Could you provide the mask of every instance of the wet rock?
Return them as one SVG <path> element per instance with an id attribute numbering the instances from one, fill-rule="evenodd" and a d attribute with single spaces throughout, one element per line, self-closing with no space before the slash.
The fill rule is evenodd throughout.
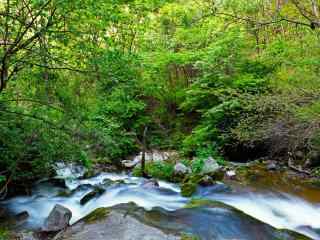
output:
<path id="1" fill-rule="evenodd" d="M 133 168 L 139 163 L 140 163 L 140 160 L 138 159 L 134 159 L 136 160 L 124 160 L 121 162 L 122 164 L 125 168 L 130 168 L 128 169 Z"/>
<path id="2" fill-rule="evenodd" d="M 179 238 L 173 235 L 167 234 L 156 228 L 148 225 L 138 220 L 134 217 L 129 214 L 120 210 L 110 210 L 106 215 L 99 219 L 94 221 L 81 221 L 71 227 L 65 232 L 61 238 L 61 240 L 105 240 L 105 239 L 112 240 L 178 240 Z"/>
<path id="3" fill-rule="evenodd" d="M 228 170 L 225 174 L 226 178 L 231 180 L 235 180 L 236 178 L 236 171 L 234 170 Z"/>
<path id="4" fill-rule="evenodd" d="M 207 175 L 202 178 L 201 179 L 199 183 L 200 185 L 205 186 L 209 186 L 214 184 L 215 183 L 214 179 L 210 176 Z"/>
<path id="5" fill-rule="evenodd" d="M 93 223 L 95 222 L 106 218 L 110 212 L 111 211 L 107 208 L 99 208 L 95 210 L 88 215 L 83 218 L 82 220 L 87 223 Z"/>
<path id="6" fill-rule="evenodd" d="M 48 217 L 45 221 L 44 227 L 43 231 L 50 232 L 55 232 L 61 230 L 65 228 L 69 225 L 70 220 L 72 216 L 72 212 L 68 209 L 61 205 L 57 204 L 56 204 L 52 211 L 50 213 Z"/>
<path id="7" fill-rule="evenodd" d="M 220 193 L 227 193 L 232 191 L 231 187 L 221 182 L 214 182 L 216 183 L 210 186 L 200 187 L 197 190 L 196 195 L 200 197 L 209 197 L 215 194 Z"/>
<path id="8" fill-rule="evenodd" d="M 278 169 L 278 167 L 275 162 L 271 161 L 269 162 L 268 162 L 266 166 L 267 170 L 272 171 L 274 171 Z"/>
<path id="9" fill-rule="evenodd" d="M 58 178 L 53 178 L 46 181 L 47 182 L 57 187 L 63 188 L 67 188 L 67 186 L 65 180 L 66 179 Z"/>
<path id="10" fill-rule="evenodd" d="M 92 188 L 93 186 L 90 184 L 82 184 L 76 187 L 76 188 L 72 190 L 68 189 L 61 191 L 56 195 L 59 197 L 69 197 L 76 193 L 80 191 L 84 191 Z"/>
<path id="11" fill-rule="evenodd" d="M 181 195 L 185 197 L 190 197 L 196 192 L 197 188 L 197 186 L 198 184 L 194 182 L 190 181 L 186 182 L 181 185 Z"/>
<path id="12" fill-rule="evenodd" d="M 211 157 L 209 157 L 206 161 L 205 159 L 204 165 L 201 171 L 201 174 L 204 175 L 209 175 L 214 174 L 220 171 L 221 169 L 221 168 L 217 162 L 216 160 L 215 160 Z"/>
<path id="13" fill-rule="evenodd" d="M 14 216 L 14 221 L 15 219 L 16 224 L 19 224 L 17 225 L 24 223 L 29 217 L 29 213 L 26 211 L 24 211 Z"/>
<path id="14" fill-rule="evenodd" d="M 147 189 L 151 189 L 158 188 L 159 187 L 159 183 L 154 179 L 151 179 L 144 181 L 141 186 L 143 188 Z"/>
<path id="15" fill-rule="evenodd" d="M 177 163 L 174 167 L 174 175 L 179 176 L 184 176 L 190 173 L 191 173 L 191 169 L 183 164 L 184 163 Z"/>
<path id="16" fill-rule="evenodd" d="M 100 187 L 95 187 L 94 190 L 93 190 L 85 195 L 80 201 L 80 204 L 83 205 L 84 205 L 94 198 L 97 198 L 102 195 L 105 191 L 106 190 Z"/>
<path id="17" fill-rule="evenodd" d="M 82 179 L 86 179 L 94 177 L 98 175 L 99 175 L 100 172 L 96 169 L 89 169 L 87 170 L 86 170 L 84 174 L 81 178 Z"/>

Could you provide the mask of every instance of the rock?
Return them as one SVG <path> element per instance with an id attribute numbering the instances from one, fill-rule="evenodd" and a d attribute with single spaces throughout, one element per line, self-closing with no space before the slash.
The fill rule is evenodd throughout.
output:
<path id="1" fill-rule="evenodd" d="M 67 229 L 62 234 L 60 240 L 161 240 L 173 240 L 184 239 L 182 232 L 184 231 L 191 235 L 198 236 L 194 239 L 234 239 L 259 240 L 282 239 L 282 240 L 307 239 L 302 236 L 281 231 L 278 230 L 232 207 L 217 201 L 212 201 L 205 199 L 193 199 L 189 204 L 182 208 L 172 211 L 167 211 L 161 208 L 154 208 L 148 211 L 133 204 L 122 204 L 103 210 L 98 211 L 99 218 L 94 217 L 89 221 L 81 220 Z"/>
<path id="2" fill-rule="evenodd" d="M 91 168 L 91 169 L 86 170 L 83 176 L 79 177 L 82 179 L 85 179 L 92 178 L 98 175 L 99 175 L 100 172 L 96 169 Z"/>
<path id="3" fill-rule="evenodd" d="M 57 187 L 63 188 L 67 188 L 67 186 L 65 180 L 66 179 L 58 178 L 53 178 L 46 181 L 51 184 L 52 184 Z"/>
<path id="4" fill-rule="evenodd" d="M 16 233 L 15 239 L 22 240 L 35 240 L 39 238 L 36 238 L 34 233 L 32 232 L 21 232 L 17 234 Z"/>
<path id="5" fill-rule="evenodd" d="M 305 164 L 307 168 L 308 167 L 315 167 L 320 165 L 320 152 L 316 151 L 311 151 L 308 155 L 308 159 Z"/>
<path id="6" fill-rule="evenodd" d="M 110 212 L 111 211 L 107 208 L 98 208 L 96 209 L 88 215 L 83 218 L 82 220 L 86 223 L 93 223 L 97 221 L 101 220 L 107 217 Z"/>
<path id="7" fill-rule="evenodd" d="M 166 161 L 170 159 L 174 159 L 178 157 L 178 153 L 175 151 L 167 151 L 151 150 L 153 151 L 146 152 L 145 155 L 145 161 L 148 162 L 161 162 Z M 133 168 L 138 165 L 141 161 L 142 160 L 143 152 L 141 152 L 131 160 L 124 160 L 121 162 L 124 167 L 129 168 Z"/>
<path id="8" fill-rule="evenodd" d="M 219 171 L 221 170 L 221 168 L 217 162 L 216 160 L 215 160 L 211 157 L 209 157 L 206 161 L 205 159 L 204 165 L 201 171 L 201 174 L 204 175 L 209 175 L 214 174 Z"/>
<path id="9" fill-rule="evenodd" d="M 155 227 L 150 226 L 137 219 L 127 212 L 124 212 L 120 210 L 109 210 L 107 214 L 96 220 L 88 222 L 84 220 L 79 222 L 71 227 L 65 232 L 61 238 L 61 240 L 107 240 L 173 240 L 178 240 L 179 238 L 173 235 L 166 233 Z"/>
<path id="10" fill-rule="evenodd" d="M 268 162 L 266 167 L 267 169 L 268 170 L 273 171 L 278 169 L 278 168 L 275 162 L 271 161 L 269 162 Z"/>
<path id="11" fill-rule="evenodd" d="M 296 152 L 295 153 L 295 157 L 299 159 L 303 159 L 305 155 L 302 151 L 298 151 Z"/>
<path id="12" fill-rule="evenodd" d="M 124 160 L 121 162 L 124 167 L 127 168 L 133 168 L 141 161 L 126 160 Z"/>
<path id="13" fill-rule="evenodd" d="M 96 198 L 102 195 L 105 191 L 106 190 L 100 187 L 95 187 L 95 189 L 88 193 L 80 200 L 80 204 L 83 205 L 84 205 L 91 200 L 91 199 Z"/>
<path id="14" fill-rule="evenodd" d="M 0 219 L 4 218 L 8 218 L 9 214 L 8 210 L 5 208 L 0 206 Z"/>
<path id="15" fill-rule="evenodd" d="M 184 183 L 181 186 L 181 195 L 185 197 L 190 197 L 196 192 L 197 188 L 197 183 L 196 183 L 189 181 Z"/>
<path id="16" fill-rule="evenodd" d="M 179 176 L 184 176 L 190 173 L 191 173 L 191 169 L 183 164 L 184 163 L 177 163 L 174 167 L 174 175 Z"/>
<path id="17" fill-rule="evenodd" d="M 209 186 L 214 184 L 215 183 L 214 179 L 210 176 L 207 175 L 205 176 L 200 180 L 199 184 L 203 186 Z"/>
<path id="18" fill-rule="evenodd" d="M 198 188 L 196 193 L 197 197 L 205 197 L 203 198 L 209 197 L 215 194 L 220 193 L 227 193 L 232 191 L 231 187 L 221 182 L 215 182 L 214 184 L 209 186 L 201 187 Z"/>
<path id="19" fill-rule="evenodd" d="M 236 179 L 236 171 L 234 170 L 231 170 L 227 171 L 225 175 L 227 179 L 234 180 Z"/>
<path id="20" fill-rule="evenodd" d="M 159 183 L 154 179 L 150 179 L 148 181 L 147 179 L 144 183 L 143 182 L 141 186 L 142 188 L 151 189 L 157 188 L 159 187 Z"/>
<path id="21" fill-rule="evenodd" d="M 52 211 L 50 213 L 48 217 L 45 221 L 44 228 L 43 230 L 47 232 L 56 232 L 61 230 L 65 228 L 69 225 L 70 220 L 72 216 L 72 212 L 68 209 L 61 205 L 57 204 L 56 204 Z"/>
<path id="22" fill-rule="evenodd" d="M 17 225 L 21 224 L 26 221 L 29 217 L 29 213 L 26 211 L 24 211 L 14 216 L 14 221 L 15 219 L 16 224 L 19 224 Z"/>

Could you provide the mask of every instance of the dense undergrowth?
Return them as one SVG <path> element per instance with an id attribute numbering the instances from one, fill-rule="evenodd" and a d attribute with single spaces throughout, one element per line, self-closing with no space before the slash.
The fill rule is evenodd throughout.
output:
<path id="1" fill-rule="evenodd" d="M 247 1 L 243 0 L 227 1 L 141 1 L 137 0 L 113 2 L 87 0 L 82 3 L 52 1 L 51 5 L 41 8 L 42 1 L 34 1 L 29 3 L 32 10 L 44 11 L 35 27 L 51 20 L 46 18 L 55 8 L 54 23 L 40 35 L 37 41 L 26 50 L 22 47 L 8 59 L 9 69 L 13 71 L 13 76 L 1 92 L 0 99 L 0 174 L 2 183 L 28 181 L 52 174 L 52 164 L 60 160 L 81 162 L 88 166 L 93 163 L 114 163 L 138 151 L 145 145 L 150 149 L 177 149 L 186 158 L 207 153 L 226 160 L 247 161 L 263 157 L 286 162 L 290 157 L 298 165 L 315 168 L 320 166 L 320 63 L 319 32 L 317 28 L 307 26 L 309 20 L 302 15 L 298 5 L 290 2 L 278 6 L 275 1 Z M 21 21 L 9 20 L 1 15 L 1 29 L 5 32 L 5 22 L 10 21 L 10 38 L 19 37 L 19 25 Z M 12 12 L 25 10 L 20 1 L 14 1 L 10 6 Z M 1 48 L 0 55 L 4 60 L 8 45 Z M 161 170 L 161 174 L 170 174 L 173 166 Z M 297 23 L 276 20 L 281 18 L 296 19 Z M 4 3 L 0 3 L 2 12 L 7 9 Z M 31 29 L 25 40 L 36 31 Z M 303 9 L 311 7 L 307 2 Z M 260 24 L 273 20 L 271 24 Z"/>

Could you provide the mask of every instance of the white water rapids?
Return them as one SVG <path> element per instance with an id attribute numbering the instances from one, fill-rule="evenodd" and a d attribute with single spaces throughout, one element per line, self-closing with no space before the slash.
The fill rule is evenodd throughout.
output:
<path id="1" fill-rule="evenodd" d="M 67 180 L 67 185 L 70 190 L 75 190 L 71 195 L 62 197 L 58 194 L 61 188 L 55 187 L 47 183 L 38 184 L 35 188 L 32 196 L 23 196 L 13 198 L 3 203 L 13 212 L 17 214 L 27 210 L 30 216 L 27 221 L 27 227 L 37 228 L 41 227 L 45 219 L 53 208 L 55 204 L 59 203 L 71 210 L 73 215 L 70 223 L 74 223 L 97 208 L 102 207 L 108 207 L 123 203 L 133 202 L 142 207 L 149 210 L 155 207 L 161 207 L 168 211 L 172 211 L 184 207 L 190 199 L 180 196 L 180 186 L 165 182 L 159 181 L 160 189 L 144 189 L 142 185 L 145 180 L 141 178 L 132 177 L 125 174 L 105 173 L 89 179 L 77 180 Z M 320 234 L 315 231 L 320 229 L 320 204 L 313 204 L 295 196 L 278 193 L 249 193 L 234 193 L 216 192 L 208 187 L 199 193 L 198 197 L 202 197 L 220 201 L 236 208 L 255 218 L 271 225 L 277 228 L 283 228 L 293 230 L 306 235 L 314 239 L 320 239 Z M 107 186 L 105 192 L 100 197 L 90 200 L 85 206 L 80 205 L 80 199 L 93 189 L 87 188 L 76 188 L 85 184 L 96 185 L 102 185 L 106 179 L 122 182 Z"/>

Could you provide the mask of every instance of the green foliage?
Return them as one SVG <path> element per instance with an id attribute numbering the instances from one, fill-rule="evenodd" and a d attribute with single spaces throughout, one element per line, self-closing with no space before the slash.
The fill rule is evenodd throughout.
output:
<path id="1" fill-rule="evenodd" d="M 146 163 L 145 168 L 146 173 L 150 176 L 155 177 L 153 178 L 160 179 L 170 181 L 174 180 L 173 177 L 174 169 L 174 165 L 173 163 L 165 162 L 149 162 L 151 163 Z M 135 167 L 133 172 L 134 176 L 142 176 L 141 172 L 141 168 L 142 167 L 139 166 Z"/>
<path id="2" fill-rule="evenodd" d="M 7 240 L 11 239 L 9 238 L 10 236 L 9 231 L 6 229 L 0 228 L 0 240 Z"/>
<path id="3" fill-rule="evenodd" d="M 1 68 L 0 113 L 0 163 L 3 170 L 0 181 L 12 176 L 17 181 L 52 174 L 52 164 L 59 160 L 80 162 L 89 167 L 96 161 L 119 164 L 119 160 L 139 151 L 144 139 L 148 148 L 164 149 L 169 148 L 177 149 L 188 157 L 196 157 L 195 161 L 189 163 L 194 172 L 199 172 L 206 157 L 212 156 L 224 165 L 223 153 L 226 146 L 238 146 L 271 140 L 277 123 L 283 123 L 286 132 L 291 132 L 290 148 L 303 149 L 306 153 L 320 149 L 317 127 L 319 123 L 320 55 L 318 28 L 311 32 L 308 26 L 275 20 L 279 15 L 304 22 L 304 15 L 288 0 L 279 10 L 265 3 L 245 0 L 219 1 L 192 0 L 112 1 L 94 0 L 74 1 L 30 1 L 26 3 L 15 0 L 8 7 L 4 1 L 0 3 L 1 12 L 10 11 L 18 14 L 15 18 L 0 16 L 0 29 L 3 34 L 0 51 Z M 166 179 L 171 178 L 173 166 L 168 164 L 148 166 L 153 175 Z M 30 22 L 26 16 L 39 13 L 39 17 Z M 257 23 L 276 22 L 266 26 Z M 142 134 L 147 127 L 146 140 Z M 301 4 L 303 10 L 311 6 Z M 217 13 L 225 12 L 224 18 Z"/>

